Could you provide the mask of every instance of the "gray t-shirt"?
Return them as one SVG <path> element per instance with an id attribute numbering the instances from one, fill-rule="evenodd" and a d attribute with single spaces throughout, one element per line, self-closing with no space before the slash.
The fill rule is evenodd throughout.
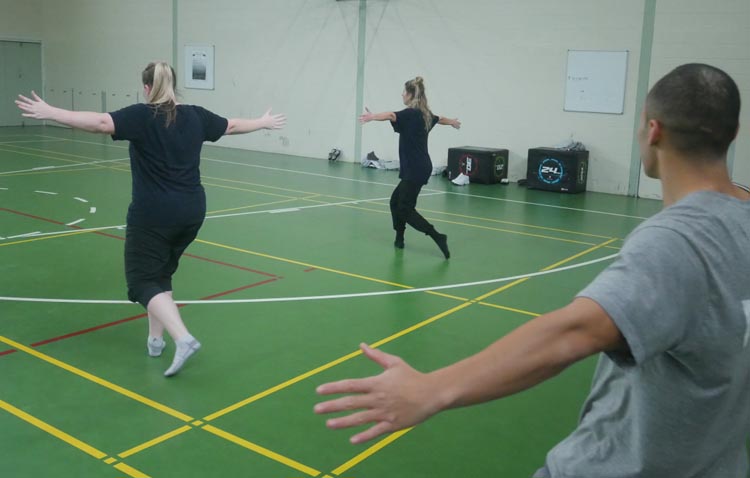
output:
<path id="1" fill-rule="evenodd" d="M 750 435 L 750 202 L 711 192 L 696 192 L 644 222 L 628 237 L 617 260 L 578 295 L 598 302 L 615 323 L 629 344 L 630 352 L 601 354 L 591 391 L 583 407 L 578 428 L 547 454 L 546 469 L 535 476 L 559 478 L 748 478 L 747 439 Z"/>

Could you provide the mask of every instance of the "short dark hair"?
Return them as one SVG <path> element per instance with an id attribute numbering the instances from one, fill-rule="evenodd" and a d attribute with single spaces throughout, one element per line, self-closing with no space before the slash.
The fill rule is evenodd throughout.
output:
<path id="1" fill-rule="evenodd" d="M 679 66 L 658 81 L 651 89 L 646 100 L 646 118 L 658 120 L 669 134 L 670 143 L 676 150 L 689 156 L 705 155 L 716 156 L 724 156 L 736 135 L 739 124 L 740 102 L 740 95 L 737 85 L 727 73 L 710 65 L 694 63 Z"/>

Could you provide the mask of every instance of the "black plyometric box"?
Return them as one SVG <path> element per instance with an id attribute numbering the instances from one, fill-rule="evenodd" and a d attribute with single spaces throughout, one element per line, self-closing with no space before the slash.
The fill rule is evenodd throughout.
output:
<path id="1" fill-rule="evenodd" d="M 576 193 L 586 191 L 589 151 L 575 151 L 552 148 L 533 148 L 528 151 L 527 188 L 570 193 Z"/>
<path id="2" fill-rule="evenodd" d="M 452 180 L 461 173 L 469 177 L 470 182 L 489 184 L 494 184 L 499 182 L 503 179 L 507 178 L 508 162 L 508 149 L 503 149 L 465 146 L 463 147 L 449 148 L 448 153 L 448 178 Z"/>

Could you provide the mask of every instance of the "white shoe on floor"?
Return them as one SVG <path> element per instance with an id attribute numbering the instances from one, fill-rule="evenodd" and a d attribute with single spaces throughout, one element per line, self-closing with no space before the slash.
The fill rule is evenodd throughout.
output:
<path id="1" fill-rule="evenodd" d="M 147 348 L 149 356 L 153 357 L 157 357 L 161 356 L 162 352 L 165 348 L 166 344 L 163 338 L 149 337 L 147 340 Z"/>
<path id="2" fill-rule="evenodd" d="M 164 372 L 164 376 L 169 377 L 176 375 L 181 369 L 190 357 L 201 348 L 201 343 L 191 336 L 183 341 L 176 342 L 176 349 L 173 361 L 170 367 Z"/>

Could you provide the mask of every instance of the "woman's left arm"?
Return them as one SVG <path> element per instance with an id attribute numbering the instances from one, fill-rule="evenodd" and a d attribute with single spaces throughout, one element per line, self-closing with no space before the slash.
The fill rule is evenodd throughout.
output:
<path id="1" fill-rule="evenodd" d="M 439 119 L 438 124 L 443 125 L 448 125 L 453 127 L 456 129 L 460 129 L 461 125 L 460 121 L 456 118 L 452 119 L 440 116 Z"/>
<path id="2" fill-rule="evenodd" d="M 103 113 L 83 111 L 72 111 L 54 107 L 48 104 L 32 91 L 32 99 L 19 94 L 15 102 L 19 108 L 23 111 L 22 116 L 29 118 L 40 120 L 51 120 L 70 127 L 94 133 L 98 133 L 110 135 L 114 133 L 114 123 L 111 116 L 107 113 Z"/>

